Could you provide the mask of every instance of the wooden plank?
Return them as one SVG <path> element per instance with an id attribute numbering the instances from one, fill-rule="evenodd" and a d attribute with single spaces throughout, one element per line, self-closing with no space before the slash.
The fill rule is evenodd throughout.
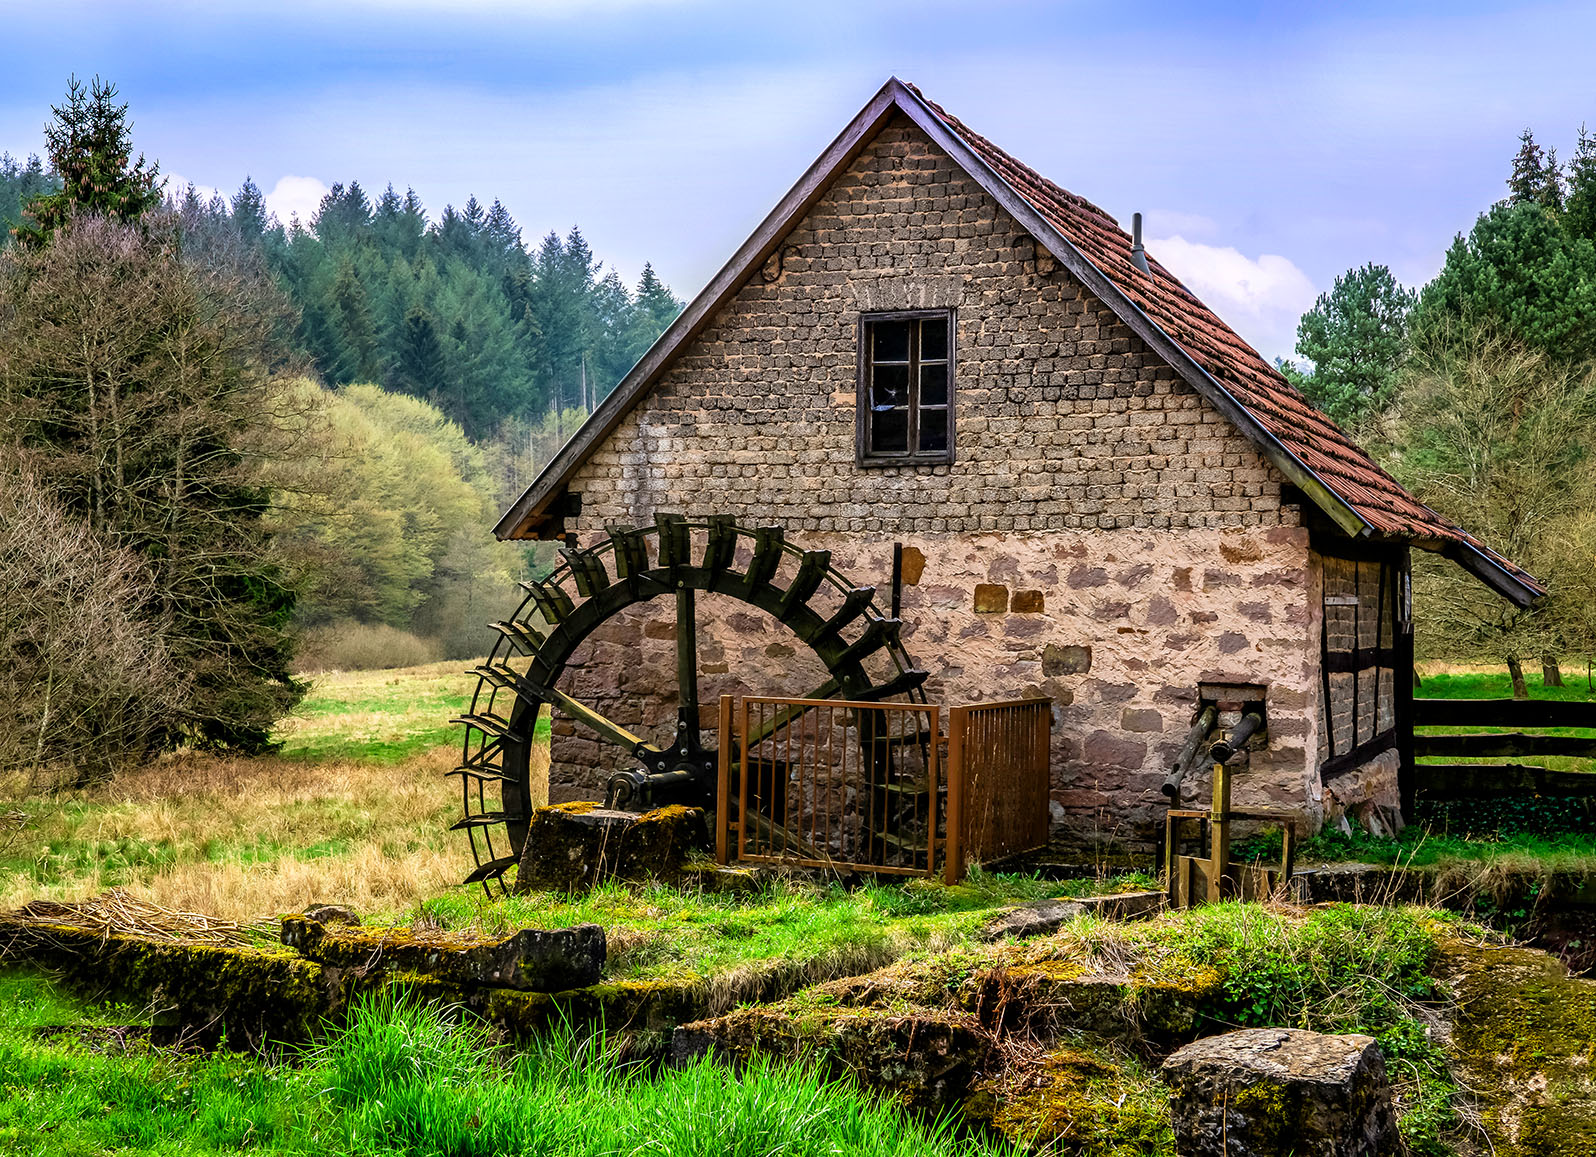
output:
<path id="1" fill-rule="evenodd" d="M 1413 722 L 1415 726 L 1491 726 L 1524 728 L 1549 727 L 1579 727 L 1596 728 L 1596 703 L 1585 703 L 1539 700 L 1487 699 L 1438 699 L 1414 698 L 1413 703 Z"/>
<path id="2" fill-rule="evenodd" d="M 723 695 L 719 697 L 718 724 L 716 825 L 716 862 L 724 867 L 729 861 L 730 785 L 733 739 L 732 726 L 734 701 L 732 695 Z"/>
<path id="3" fill-rule="evenodd" d="M 1556 756 L 1596 758 L 1596 737 L 1534 735 L 1521 732 L 1448 735 L 1415 735 L 1414 752 L 1417 757 L 1484 758 L 1533 756 L 1538 757 Z"/>
<path id="4" fill-rule="evenodd" d="M 1526 795 L 1596 797 L 1596 773 L 1560 772 L 1534 766 L 1507 764 L 1419 764 L 1414 767 L 1415 788 L 1418 798 L 1429 800 L 1464 799 L 1486 799 Z"/>
<path id="5" fill-rule="evenodd" d="M 964 874 L 964 796 L 966 791 L 964 736 L 969 720 L 969 707 L 957 707 L 950 708 L 948 723 L 948 742 L 946 828 L 944 883 L 950 885 L 957 883 Z"/>

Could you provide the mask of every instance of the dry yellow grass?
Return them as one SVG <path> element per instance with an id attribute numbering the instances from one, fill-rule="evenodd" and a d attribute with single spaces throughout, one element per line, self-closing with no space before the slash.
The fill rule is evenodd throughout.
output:
<path id="1" fill-rule="evenodd" d="M 474 865 L 465 836 L 447 829 L 461 815 L 458 782 L 443 775 L 456 762 L 457 749 L 440 746 L 393 764 L 344 759 L 223 758 L 186 753 L 165 757 L 108 785 L 83 791 L 21 799 L 15 806 L 30 816 L 27 825 L 0 854 L 0 906 L 10 908 L 35 899 L 72 900 L 93 896 L 115 885 L 166 908 L 201 912 L 245 922 L 318 903 L 342 903 L 366 912 L 403 910 L 458 883 Z M 0 784 L 0 798 L 19 798 L 5 786 Z"/>

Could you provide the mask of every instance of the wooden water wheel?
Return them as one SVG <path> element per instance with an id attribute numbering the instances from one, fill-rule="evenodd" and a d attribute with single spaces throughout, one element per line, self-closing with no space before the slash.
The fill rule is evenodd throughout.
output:
<path id="1" fill-rule="evenodd" d="M 607 538 L 585 549 L 562 548 L 562 565 L 542 581 L 523 583 L 526 594 L 512 618 L 492 624 L 500 636 L 488 660 L 474 670 L 480 679 L 468 712 L 456 720 L 466 727 L 461 764 L 448 774 L 461 776 L 465 815 L 454 827 L 467 832 L 478 867 L 467 878 L 492 889 L 518 860 L 526 837 L 530 798 L 530 751 L 537 722 L 546 704 L 637 760 L 640 768 L 610 777 L 610 804 L 623 807 L 665 802 L 691 802 L 713 807 L 718 753 L 705 743 L 699 725 L 696 594 L 703 592 L 734 598 L 779 620 L 820 659 L 829 676 L 804 698 L 879 702 L 903 696 L 922 703 L 926 672 L 915 667 L 899 641 L 900 622 L 877 609 L 874 587 L 853 584 L 833 569 L 829 550 L 802 550 L 786 542 L 781 526 L 741 528 L 727 515 L 694 522 L 678 515 L 660 514 L 651 528 L 610 527 Z M 628 607 L 668 596 L 675 600 L 678 704 L 675 732 L 658 744 L 639 736 L 557 688 L 575 649 L 599 626 Z M 740 566 L 739 545 L 751 547 Z"/>

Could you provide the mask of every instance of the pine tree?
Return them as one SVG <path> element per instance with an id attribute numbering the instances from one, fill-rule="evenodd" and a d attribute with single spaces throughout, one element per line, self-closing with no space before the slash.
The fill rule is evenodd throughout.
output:
<path id="1" fill-rule="evenodd" d="M 350 260 L 346 259 L 340 265 L 331 291 L 331 301 L 342 354 L 332 371 L 332 378 L 339 383 L 359 381 L 375 382 L 379 375 L 378 340 L 370 303 L 363 284 Z"/>
<path id="2" fill-rule="evenodd" d="M 232 219 L 241 235 L 247 240 L 259 240 L 267 230 L 270 214 L 266 207 L 263 194 L 251 177 L 247 177 L 232 202 Z"/>
<path id="3" fill-rule="evenodd" d="M 1411 323 L 1422 344 L 1452 341 L 1448 334 L 1464 334 L 1482 324 L 1560 362 L 1577 362 L 1596 354 L 1596 247 L 1589 239 L 1572 236 L 1537 203 L 1497 206 L 1482 214 L 1467 237 L 1459 236 L 1449 249 L 1441 273 L 1423 289 Z"/>
<path id="4" fill-rule="evenodd" d="M 447 371 L 443 350 L 431 315 L 421 305 L 415 305 L 405 314 L 397 359 L 397 381 L 400 389 L 418 398 L 439 400 L 448 394 Z"/>
<path id="5" fill-rule="evenodd" d="M 1507 182 L 1510 193 L 1506 200 L 1509 205 L 1543 203 L 1547 181 L 1547 158 L 1545 152 L 1534 140 L 1532 129 L 1526 127 L 1520 135 L 1521 147 L 1513 159 L 1511 172 Z"/>
<path id="6" fill-rule="evenodd" d="M 1392 400 L 1398 370 L 1407 352 L 1407 319 L 1416 299 L 1415 292 L 1402 288 L 1386 266 L 1370 264 L 1337 277 L 1330 292 L 1319 296 L 1313 309 L 1301 317 L 1297 332 L 1297 352 L 1314 363 L 1314 373 L 1298 379 L 1307 396 L 1337 421 L 1355 424 L 1386 409 Z"/>
<path id="7" fill-rule="evenodd" d="M 1568 165 L 1568 193 L 1562 222 L 1566 231 L 1572 236 L 1596 242 L 1596 136 L 1587 132 L 1583 124 L 1580 129 L 1575 151 Z"/>
<path id="8" fill-rule="evenodd" d="M 131 124 L 127 118 L 128 105 L 116 103 L 117 88 L 96 76 L 87 89 L 74 75 L 69 81 L 65 104 L 52 107 L 53 120 L 46 130 L 46 144 L 51 166 L 61 182 L 59 191 L 35 196 L 23 211 L 32 224 L 24 223 L 13 232 L 28 245 L 43 245 L 76 213 L 100 214 L 118 221 L 132 221 L 161 203 L 158 164 L 146 162 L 142 154 L 132 162 Z"/>

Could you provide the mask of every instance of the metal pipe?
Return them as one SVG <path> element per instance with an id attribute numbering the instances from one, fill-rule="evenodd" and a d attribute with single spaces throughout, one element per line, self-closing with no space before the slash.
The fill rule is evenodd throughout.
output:
<path id="1" fill-rule="evenodd" d="M 1263 726 L 1264 721 L 1261 712 L 1247 712 L 1232 730 L 1228 737 L 1215 742 L 1210 751 L 1210 757 L 1217 765 L 1226 763 L 1245 747 L 1247 743 Z"/>
<path id="2" fill-rule="evenodd" d="M 1142 239 L 1142 215 L 1139 211 L 1133 214 L 1133 244 L 1130 259 L 1135 268 L 1145 274 L 1150 272 Z"/>
<path id="3" fill-rule="evenodd" d="M 1217 718 L 1217 709 L 1212 704 L 1203 708 L 1195 720 L 1179 753 L 1171 764 L 1170 769 L 1162 788 L 1163 794 L 1171 800 L 1177 800 L 1181 781 L 1198 759 L 1203 742 L 1211 731 Z"/>

